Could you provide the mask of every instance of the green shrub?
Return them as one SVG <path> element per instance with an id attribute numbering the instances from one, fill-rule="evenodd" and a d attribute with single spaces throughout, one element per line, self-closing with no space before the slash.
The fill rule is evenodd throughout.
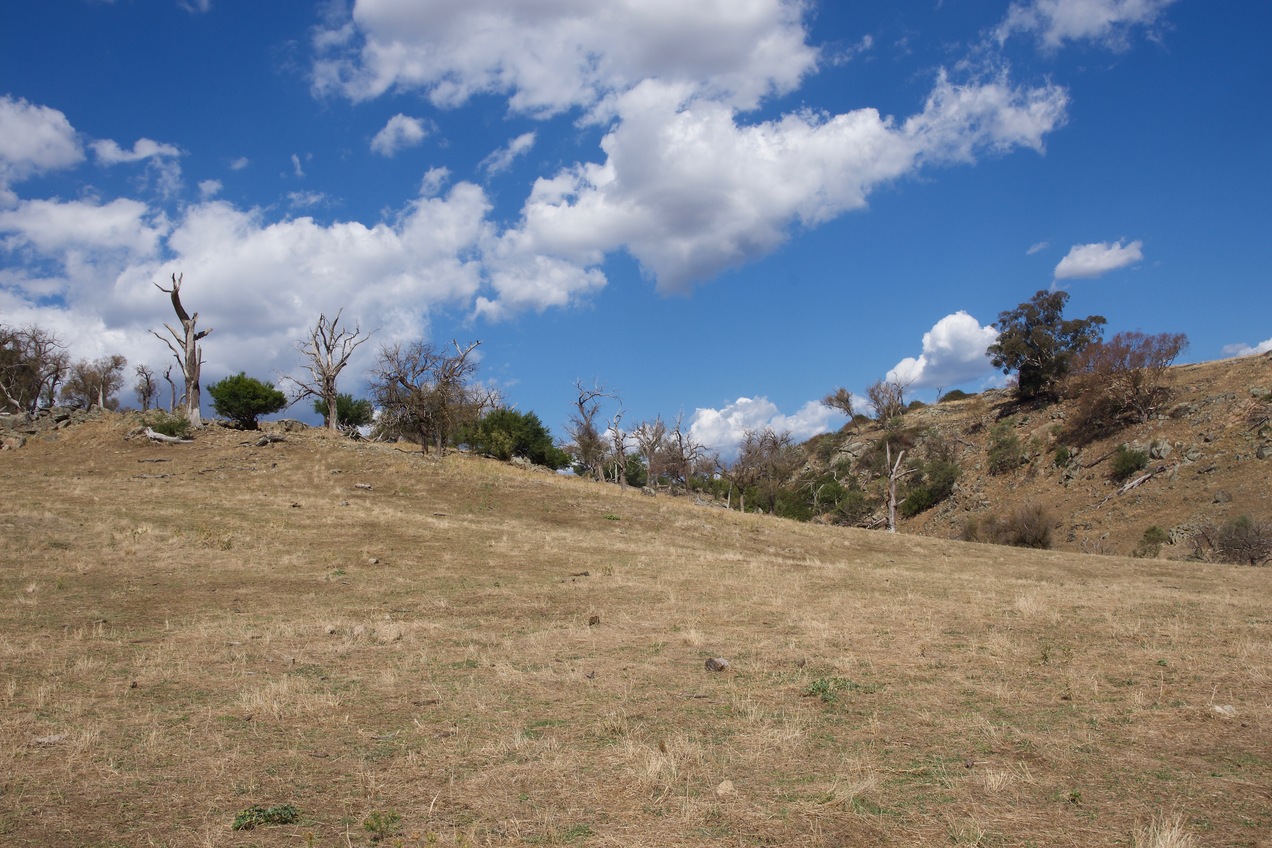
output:
<path id="1" fill-rule="evenodd" d="M 232 825 L 232 830 L 251 830 L 260 825 L 281 824 L 293 824 L 299 819 L 299 815 L 294 806 L 287 804 L 267 808 L 259 805 L 252 806 L 240 812 L 236 816 Z"/>
<path id="2" fill-rule="evenodd" d="M 1063 468 L 1067 466 L 1074 457 L 1073 451 L 1066 445 L 1058 445 L 1055 449 L 1053 459 L 1054 465 L 1059 468 Z"/>
<path id="3" fill-rule="evenodd" d="M 1149 458 L 1147 451 L 1136 450 L 1131 448 L 1124 444 L 1119 446 L 1113 456 L 1110 475 L 1115 482 L 1123 482 L 1147 466 Z"/>
<path id="4" fill-rule="evenodd" d="M 151 410 L 143 416 L 143 423 L 156 432 L 165 435 L 180 438 L 190 438 L 191 430 L 190 422 L 184 416 L 171 414 L 158 410 Z"/>
<path id="5" fill-rule="evenodd" d="M 237 375 L 227 377 L 210 386 L 208 391 L 214 402 L 213 407 L 217 414 L 231 419 L 241 429 L 256 430 L 259 416 L 279 411 L 287 405 L 286 396 L 274 387 L 241 372 Z"/>
<path id="6" fill-rule="evenodd" d="M 535 413 L 531 412 L 522 413 L 508 408 L 500 408 L 491 411 L 479 420 L 462 429 L 456 436 L 456 443 L 467 445 L 475 452 L 506 461 L 518 456 L 523 457 L 533 463 L 555 469 L 566 467 L 569 463 L 569 457 L 560 449 L 555 446 L 550 433 Z"/>
<path id="7" fill-rule="evenodd" d="M 1132 557 L 1143 558 L 1156 558 L 1159 554 L 1162 546 L 1169 541 L 1169 534 L 1161 527 L 1154 525 L 1146 529 L 1140 541 L 1132 552 Z"/>
<path id="8" fill-rule="evenodd" d="M 912 484 L 906 498 L 898 504 L 898 509 L 904 517 L 912 517 L 942 502 L 951 495 L 960 473 L 958 465 L 952 461 L 941 459 L 934 459 L 923 465 L 920 480 Z"/>
<path id="9" fill-rule="evenodd" d="M 355 428 L 371 424 L 374 417 L 374 407 L 370 400 L 362 399 L 355 399 L 352 395 L 344 393 L 337 393 L 337 422 L 340 427 Z M 326 402 L 323 398 L 319 397 L 314 399 L 313 408 L 315 413 L 325 418 L 328 411 Z"/>
<path id="10" fill-rule="evenodd" d="M 974 394 L 970 394 L 962 390 L 954 389 L 940 396 L 937 402 L 937 404 L 961 400 L 974 396 Z"/>
<path id="11" fill-rule="evenodd" d="M 988 452 L 988 461 L 990 473 L 995 475 L 1007 473 L 1016 469 L 1024 462 L 1024 450 L 1018 437 L 1010 425 L 1005 422 L 995 426 L 991 434 Z"/>

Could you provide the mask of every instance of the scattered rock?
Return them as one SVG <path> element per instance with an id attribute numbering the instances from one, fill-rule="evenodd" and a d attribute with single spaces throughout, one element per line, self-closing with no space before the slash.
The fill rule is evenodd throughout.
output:
<path id="1" fill-rule="evenodd" d="M 369 491 L 373 489 L 372 484 L 358 483 L 354 486 L 356 489 Z"/>
<path id="2" fill-rule="evenodd" d="M 39 746 L 50 746 L 59 744 L 68 738 L 68 734 L 64 733 L 50 735 L 37 737 L 32 737 L 31 743 Z"/>
<path id="3" fill-rule="evenodd" d="M 1272 445 L 1265 444 L 1256 449 L 1255 456 L 1260 460 L 1272 457 Z"/>
<path id="4" fill-rule="evenodd" d="M 730 666 L 730 662 L 726 658 L 718 657 L 707 658 L 704 664 L 707 671 L 716 672 L 726 671 Z"/>
<path id="5" fill-rule="evenodd" d="M 26 440 L 24 436 L 11 436 L 0 440 L 0 450 L 16 450 L 25 446 Z"/>
<path id="6" fill-rule="evenodd" d="M 308 425 L 298 420 L 292 419 L 281 419 L 273 423 L 286 432 L 296 432 L 308 429 Z"/>
<path id="7" fill-rule="evenodd" d="M 1153 459 L 1164 459 L 1168 457 L 1172 451 L 1172 446 L 1166 439 L 1161 439 L 1154 442 L 1150 447 L 1150 457 Z"/>
<path id="8" fill-rule="evenodd" d="M 1219 490 L 1214 494 L 1213 503 L 1218 504 L 1228 503 L 1232 501 L 1232 495 L 1228 492 L 1224 490 Z"/>
<path id="9" fill-rule="evenodd" d="M 589 617 L 588 624 L 589 627 L 593 627 L 597 626 L 601 624 L 601 616 L 593 614 Z"/>
<path id="10" fill-rule="evenodd" d="M 726 779 L 717 786 L 715 791 L 718 797 L 727 797 L 735 794 L 736 791 L 734 785 L 731 780 Z"/>
<path id="11" fill-rule="evenodd" d="M 1265 387 L 1259 387 L 1250 387 L 1249 392 L 1250 396 L 1257 399 L 1266 399 L 1272 396 L 1272 390 Z"/>
<path id="12" fill-rule="evenodd" d="M 380 564 L 380 558 L 372 557 L 367 560 L 368 564 L 372 565 L 376 565 Z"/>
<path id="13" fill-rule="evenodd" d="M 330 636 L 331 635 L 335 635 L 337 632 L 337 627 L 332 624 L 328 624 L 325 628 L 325 633 Z"/>
<path id="14" fill-rule="evenodd" d="M 1237 710 L 1231 705 L 1210 705 L 1213 712 L 1223 718 L 1232 718 L 1236 716 Z"/>

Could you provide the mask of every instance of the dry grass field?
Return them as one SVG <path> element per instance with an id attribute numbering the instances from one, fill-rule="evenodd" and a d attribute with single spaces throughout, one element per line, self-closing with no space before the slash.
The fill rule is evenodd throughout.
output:
<path id="1" fill-rule="evenodd" d="M 136 420 L 110 415 L 0 454 L 0 531 L 0 843 L 6 846 L 576 845 L 581 846 L 1272 846 L 1272 570 L 1030 551 L 808 525 L 719 510 L 459 456 L 440 462 L 384 445 L 360 445 L 308 431 L 264 448 L 240 444 L 246 435 L 212 427 L 192 445 L 162 446 L 124 438 Z M 706 671 L 708 657 L 728 658 L 726 671 Z M 256 806 L 258 827 L 235 830 Z"/>

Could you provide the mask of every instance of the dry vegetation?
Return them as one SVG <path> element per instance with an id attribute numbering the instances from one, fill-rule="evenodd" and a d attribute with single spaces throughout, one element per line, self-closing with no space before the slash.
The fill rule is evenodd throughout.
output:
<path id="1" fill-rule="evenodd" d="M 123 438 L 135 421 L 110 415 L 0 454 L 5 549 L 0 564 L 0 830 L 4 845 L 152 846 L 451 845 L 699 845 L 1272 846 L 1272 597 L 1268 569 L 1038 552 L 810 525 L 732 513 L 455 455 L 440 463 L 384 445 L 357 445 L 313 430 L 263 448 L 240 445 L 241 434 L 212 428 L 192 445 L 162 446 Z M 292 805 L 297 821 L 234 831 L 238 814 Z M 728 657 L 726 672 L 704 671 L 705 658 Z"/>

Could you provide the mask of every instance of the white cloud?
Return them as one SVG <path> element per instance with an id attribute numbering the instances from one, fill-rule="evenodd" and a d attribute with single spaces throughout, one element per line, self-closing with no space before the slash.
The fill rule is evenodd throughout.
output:
<path id="1" fill-rule="evenodd" d="M 211 10 L 212 0 L 180 0 L 179 5 L 187 11 L 193 14 L 206 13 Z"/>
<path id="2" fill-rule="evenodd" d="M 147 138 L 140 138 L 134 145 L 131 151 L 124 150 L 113 140 L 105 139 L 92 142 L 91 146 L 99 163 L 107 166 L 124 163 L 131 163 L 158 157 L 177 157 L 181 155 L 179 149 L 173 145 L 160 143 Z"/>
<path id="3" fill-rule="evenodd" d="M 1153 27 L 1160 14 L 1176 0 L 1029 0 L 1012 3 L 1004 20 L 995 33 L 1000 43 L 1016 32 L 1033 34 L 1045 49 L 1056 50 L 1068 42 L 1085 40 L 1096 42 L 1112 49 L 1123 49 L 1127 44 L 1130 30 L 1136 27 Z"/>
<path id="4" fill-rule="evenodd" d="M 290 158 L 293 168 L 293 172 L 296 177 L 301 178 L 305 177 L 305 172 L 302 166 L 301 160 L 298 154 L 293 153 Z"/>
<path id="5" fill-rule="evenodd" d="M 827 432 L 842 424 L 845 419 L 842 414 L 823 405 L 818 401 L 810 401 L 792 415 L 783 414 L 778 407 L 765 397 L 742 397 L 720 409 L 697 408 L 691 420 L 690 434 L 697 441 L 726 459 L 736 455 L 740 443 L 748 430 L 758 431 L 768 427 L 779 433 L 789 431 L 796 442 L 801 442 L 821 433 Z"/>
<path id="6" fill-rule="evenodd" d="M 1048 241 L 1042 241 L 1034 244 L 1029 247 L 1026 252 L 1026 255 L 1034 255 L 1046 249 L 1050 246 Z"/>
<path id="7" fill-rule="evenodd" d="M 1243 357 L 1257 355 L 1272 352 L 1272 338 L 1253 346 L 1243 343 L 1238 343 L 1227 345 L 1222 349 L 1225 356 L 1234 357 Z"/>
<path id="8" fill-rule="evenodd" d="M 622 120 L 600 143 L 607 156 L 604 164 L 580 164 L 549 179 L 539 179 L 523 208 L 523 218 L 515 236 L 536 251 L 587 265 L 599 264 L 606 252 L 624 249 L 633 255 L 664 291 L 677 291 L 769 253 L 785 241 L 793 225 L 815 226 L 850 210 L 864 208 L 870 192 L 929 163 L 972 160 L 978 153 L 1022 146 L 1040 149 L 1042 136 L 1063 122 L 1068 95 L 1060 88 L 1014 89 L 1002 78 L 959 87 L 941 73 L 923 111 L 899 124 L 869 108 L 838 115 L 804 112 L 761 123 L 739 124 L 735 110 L 720 102 L 693 98 L 691 89 L 649 80 L 613 101 Z"/>
<path id="9" fill-rule="evenodd" d="M 250 160 L 245 155 L 232 161 L 229 166 L 231 170 L 238 171 L 247 168 L 250 164 Z"/>
<path id="10" fill-rule="evenodd" d="M 208 179 L 199 182 L 198 186 L 201 196 L 206 199 L 213 197 L 220 193 L 223 188 L 223 183 L 215 179 Z"/>
<path id="11" fill-rule="evenodd" d="M 33 105 L 24 99 L 0 95 L 0 204 L 9 205 L 17 200 L 8 187 L 13 183 L 46 171 L 70 167 L 83 161 L 84 155 L 78 136 L 64 113 L 50 107 Z"/>
<path id="12" fill-rule="evenodd" d="M 392 117 L 371 141 L 370 146 L 372 151 L 386 157 L 393 157 L 398 150 L 419 145 L 426 136 L 427 132 L 421 119 L 406 116 L 400 112 Z"/>
<path id="13" fill-rule="evenodd" d="M 985 349 L 998 338 L 998 331 L 991 326 L 981 326 L 977 320 L 966 312 L 961 310 L 940 319 L 922 338 L 922 354 L 917 357 L 908 357 L 902 360 L 888 372 L 886 379 L 890 381 L 898 379 L 914 388 L 940 388 L 953 386 L 987 376 L 992 369 Z"/>
<path id="14" fill-rule="evenodd" d="M 415 0 L 356 0 L 349 21 L 335 20 L 316 34 L 314 44 L 320 58 L 314 65 L 314 86 L 320 91 L 338 91 L 355 100 L 374 98 L 392 89 L 422 89 L 437 106 L 455 106 L 480 93 L 507 94 L 513 110 L 544 115 L 597 104 L 610 93 L 623 91 L 645 79 L 657 78 L 673 84 L 692 80 L 697 87 L 736 106 L 749 109 L 768 93 L 791 91 L 814 66 L 818 52 L 805 43 L 804 4 L 790 0 L 695 0 L 652 0 L 597 3 L 574 0 L 474 0 L 462 3 L 420 3 Z"/>
<path id="15" fill-rule="evenodd" d="M 123 252 L 136 259 L 154 255 L 168 229 L 166 220 L 153 215 L 145 204 L 135 200 L 117 199 L 106 204 L 82 201 L 34 200 L 22 201 L 15 209 L 0 211 L 0 234 L 6 234 L 1 244 L 7 251 L 27 247 L 47 256 L 55 256 L 63 252 L 85 250 Z"/>
<path id="16" fill-rule="evenodd" d="M 533 148 L 536 138 L 536 132 L 527 132 L 517 137 L 485 158 L 480 165 L 490 174 L 494 174 L 507 170 L 518 156 L 523 155 Z"/>
<path id="17" fill-rule="evenodd" d="M 1068 253 L 1057 265 L 1054 272 L 1055 280 L 1098 277 L 1106 273 L 1132 265 L 1143 259 L 1142 242 L 1137 240 L 1125 245 L 1121 240 L 1115 243 L 1104 242 L 1073 246 Z"/>

